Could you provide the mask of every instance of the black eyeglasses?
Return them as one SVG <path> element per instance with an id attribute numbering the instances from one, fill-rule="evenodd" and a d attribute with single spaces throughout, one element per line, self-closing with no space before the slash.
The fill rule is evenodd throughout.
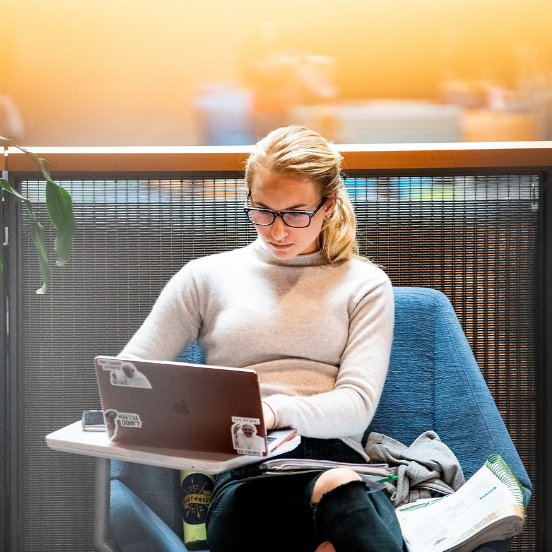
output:
<path id="1" fill-rule="evenodd" d="M 275 221 L 276 217 L 280 217 L 286 226 L 297 228 L 304 228 L 310 226 L 311 220 L 324 204 L 328 198 L 323 198 L 314 211 L 287 211 L 277 212 L 269 209 L 259 208 L 253 208 L 248 205 L 249 195 L 243 208 L 249 219 L 253 224 L 261 226 L 269 226 Z"/>

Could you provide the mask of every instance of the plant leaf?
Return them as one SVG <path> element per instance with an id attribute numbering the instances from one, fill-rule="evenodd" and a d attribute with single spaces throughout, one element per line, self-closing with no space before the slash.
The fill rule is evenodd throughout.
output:
<path id="1" fill-rule="evenodd" d="M 54 249 L 56 254 L 56 264 L 61 267 L 66 263 L 71 254 L 73 238 L 76 228 L 76 222 L 73 211 L 71 196 L 65 189 L 52 182 L 48 181 L 46 185 L 46 199 L 49 216 L 52 223 L 57 230 L 57 234 L 54 245 Z"/>
<path id="2" fill-rule="evenodd" d="M 0 178 L 0 186 L 6 191 L 14 195 L 23 201 L 28 212 L 33 222 L 32 232 L 31 233 L 33 242 L 37 251 L 43 284 L 41 288 L 35 292 L 38 294 L 44 294 L 51 276 L 51 272 L 45 243 L 44 228 L 37 218 L 32 207 L 32 202 L 14 189 L 7 180 Z"/>
<path id="3" fill-rule="evenodd" d="M 27 209 L 34 221 L 35 218 L 34 212 L 33 210 L 31 201 L 18 192 L 11 186 L 7 180 L 0 178 L 0 184 L 3 189 L 19 198 L 24 202 Z"/>
<path id="4" fill-rule="evenodd" d="M 38 166 L 46 180 L 46 203 L 50 220 L 56 229 L 57 233 L 54 244 L 54 249 L 56 256 L 56 264 L 61 267 L 66 263 L 71 254 L 74 234 L 76 230 L 76 222 L 73 210 L 71 197 L 68 191 L 53 180 L 51 176 L 49 163 L 45 159 L 41 158 L 36 154 L 14 143 L 11 139 L 5 138 L 0 136 L 0 139 L 9 141 L 12 146 L 18 149 L 30 157 L 33 162 Z"/>
<path id="5" fill-rule="evenodd" d="M 40 289 L 36 290 L 36 294 L 45 294 L 47 289 L 47 284 L 49 281 L 51 276 L 51 272 L 46 249 L 44 233 L 44 227 L 35 219 L 32 229 L 32 239 L 37 251 L 39 259 L 40 268 L 42 275 L 43 285 Z"/>

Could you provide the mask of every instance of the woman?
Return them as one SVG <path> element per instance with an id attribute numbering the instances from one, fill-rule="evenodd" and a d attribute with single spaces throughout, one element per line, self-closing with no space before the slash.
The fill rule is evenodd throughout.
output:
<path id="1" fill-rule="evenodd" d="M 363 463 L 368 460 L 361 444 L 362 436 L 375 412 L 386 376 L 393 332 L 393 297 L 390 281 L 379 268 L 357 255 L 354 213 L 341 176 L 341 157 L 320 135 L 300 126 L 275 130 L 257 144 L 246 165 L 245 179 L 249 192 L 245 209 L 259 236 L 248 247 L 191 261 L 168 283 L 142 327 L 126 346 L 121 357 L 174 360 L 185 346 L 197 339 L 209 364 L 253 368 L 259 375 L 266 428 L 296 427 L 303 440 L 299 447 L 283 456 Z M 238 551 L 389 552 L 402 550 L 402 535 L 392 506 L 384 492 L 368 494 L 363 482 L 353 470 L 337 469 L 324 472 L 240 481 L 227 472 L 218 477 L 207 519 L 207 536 L 212 552 Z"/>

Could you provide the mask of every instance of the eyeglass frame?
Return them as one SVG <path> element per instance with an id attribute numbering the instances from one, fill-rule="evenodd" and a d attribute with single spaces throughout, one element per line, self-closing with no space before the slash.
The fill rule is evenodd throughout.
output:
<path id="1" fill-rule="evenodd" d="M 254 208 L 247 204 L 252 194 L 249 192 L 243 208 L 250 222 L 257 226 L 269 226 L 273 224 L 278 216 L 280 217 L 283 223 L 290 228 L 296 228 L 300 229 L 309 227 L 313 218 L 326 202 L 328 198 L 324 197 L 314 211 L 303 211 L 299 210 L 295 211 L 276 211 L 265 208 Z M 309 223 L 305 226 L 292 226 L 287 223 L 284 218 L 284 215 L 289 213 L 298 214 L 303 214 L 309 216 Z M 251 219 L 250 212 L 253 210 L 257 211 L 270 212 L 273 216 L 273 220 L 267 224 L 262 224 L 256 223 Z"/>

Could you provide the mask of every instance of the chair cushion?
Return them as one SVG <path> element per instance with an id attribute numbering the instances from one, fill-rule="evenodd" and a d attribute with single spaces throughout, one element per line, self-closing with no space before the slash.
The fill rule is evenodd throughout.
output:
<path id="1" fill-rule="evenodd" d="M 141 500 L 120 481 L 114 479 L 111 483 L 111 523 L 115 538 L 122 552 L 188 552 L 180 538 Z M 167 488 L 163 489 L 166 495 Z"/>
<path id="2" fill-rule="evenodd" d="M 373 431 L 387 435 L 409 446 L 422 432 L 435 428 L 435 368 L 434 361 L 435 347 L 434 343 L 435 325 L 434 290 L 417 288 L 395 288 L 395 319 L 394 336 L 389 369 L 382 396 L 375 415 L 365 435 L 365 441 L 369 433 Z"/>
<path id="3" fill-rule="evenodd" d="M 156 513 L 181 540 L 183 536 L 183 531 L 180 500 L 181 502 L 179 475 L 179 471 L 172 469 L 155 466 L 112 460 L 111 477 L 116 478 L 134 493 L 136 497 Z"/>

